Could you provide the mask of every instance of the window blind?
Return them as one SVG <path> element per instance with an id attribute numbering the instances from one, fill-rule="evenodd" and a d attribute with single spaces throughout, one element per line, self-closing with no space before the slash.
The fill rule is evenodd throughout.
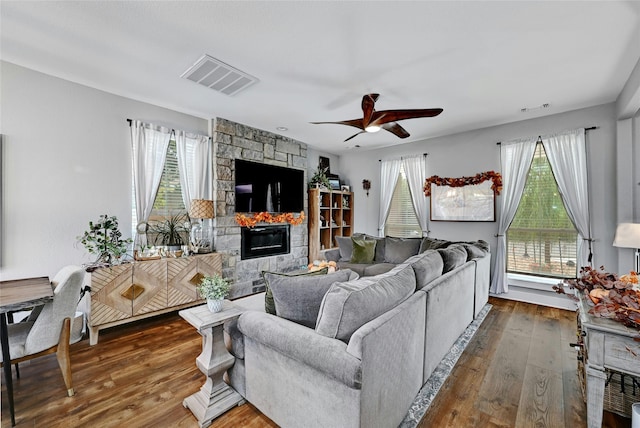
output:
<path id="1" fill-rule="evenodd" d="M 422 237 L 422 232 L 413 205 L 409 187 L 403 167 L 401 166 L 399 177 L 395 186 L 390 208 L 385 227 L 385 235 L 397 237 Z"/>

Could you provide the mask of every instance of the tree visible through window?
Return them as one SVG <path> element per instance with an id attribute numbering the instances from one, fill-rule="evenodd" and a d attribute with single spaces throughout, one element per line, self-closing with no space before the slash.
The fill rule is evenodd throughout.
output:
<path id="1" fill-rule="evenodd" d="M 566 211 L 542 143 L 538 143 L 528 175 L 524 191 L 515 216 L 507 232 L 507 272 L 553 277 L 576 277 L 577 232 Z"/>
<path id="2" fill-rule="evenodd" d="M 183 200 L 178 165 L 176 143 L 172 138 L 169 143 L 164 168 L 159 186 L 150 217 L 150 220 L 161 220 L 177 214 L 186 212 Z"/>
<path id="3" fill-rule="evenodd" d="M 385 235 L 397 237 L 421 237 L 422 233 L 411 198 L 410 190 L 403 166 L 401 166 L 399 176 L 394 191 L 389 212 L 385 226 Z"/>

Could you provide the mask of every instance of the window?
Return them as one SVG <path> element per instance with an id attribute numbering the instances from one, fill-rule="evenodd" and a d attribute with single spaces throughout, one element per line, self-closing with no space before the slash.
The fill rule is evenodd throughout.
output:
<path id="1" fill-rule="evenodd" d="M 174 139 L 171 139 L 167 149 L 167 154 L 161 179 L 157 193 L 150 216 L 150 220 L 161 220 L 175 214 L 184 213 L 185 209 L 182 193 L 178 165 L 176 143 Z"/>
<path id="2" fill-rule="evenodd" d="M 578 234 L 566 211 L 542 143 L 538 143 L 527 178 L 523 194 L 514 218 L 507 232 L 507 272 L 562 278 L 576 277 L 577 273 L 576 255 Z"/>
<path id="3" fill-rule="evenodd" d="M 405 172 L 403 166 L 401 166 L 399 176 L 394 191 L 389 212 L 385 226 L 385 235 L 397 237 L 421 237 L 422 233 L 411 198 L 411 194 Z"/>

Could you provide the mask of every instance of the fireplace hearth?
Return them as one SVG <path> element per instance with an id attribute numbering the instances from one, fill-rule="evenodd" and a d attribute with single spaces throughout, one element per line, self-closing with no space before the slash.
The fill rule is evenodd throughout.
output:
<path id="1" fill-rule="evenodd" d="M 242 228 L 241 241 L 241 260 L 263 257 L 285 254 L 290 253 L 290 225 L 270 225 L 268 226 L 260 226 L 253 228 Z"/>

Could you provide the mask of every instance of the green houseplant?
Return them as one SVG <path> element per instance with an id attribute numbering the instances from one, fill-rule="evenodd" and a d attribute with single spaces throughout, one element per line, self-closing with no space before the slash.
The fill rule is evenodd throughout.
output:
<path id="1" fill-rule="evenodd" d="M 89 221 L 89 229 L 84 232 L 83 235 L 77 237 L 77 239 L 85 248 L 90 254 L 94 254 L 98 256 L 94 263 L 95 265 L 104 264 L 110 265 L 119 263 L 121 259 L 127 252 L 128 245 L 132 243 L 132 238 L 122 239 L 122 234 L 119 230 L 117 216 L 101 215 L 97 222 Z"/>
<path id="2" fill-rule="evenodd" d="M 230 285 L 227 279 L 216 273 L 210 276 L 207 275 L 203 277 L 200 283 L 197 287 L 197 290 L 201 297 L 206 298 L 209 309 L 213 312 L 221 312 L 223 305 L 223 299 L 229 295 L 230 289 Z"/>
<path id="3" fill-rule="evenodd" d="M 155 235 L 154 241 L 156 245 L 164 245 L 169 247 L 169 250 L 179 250 L 184 243 L 189 231 L 188 218 L 185 213 L 171 215 L 163 220 L 150 224 L 149 230 L 151 234 Z"/>
<path id="4" fill-rule="evenodd" d="M 323 187 L 329 189 L 331 186 L 328 177 L 326 176 L 326 172 L 328 168 L 323 168 L 319 165 L 316 171 L 309 181 L 309 185 L 311 188 L 316 186 Z"/>

